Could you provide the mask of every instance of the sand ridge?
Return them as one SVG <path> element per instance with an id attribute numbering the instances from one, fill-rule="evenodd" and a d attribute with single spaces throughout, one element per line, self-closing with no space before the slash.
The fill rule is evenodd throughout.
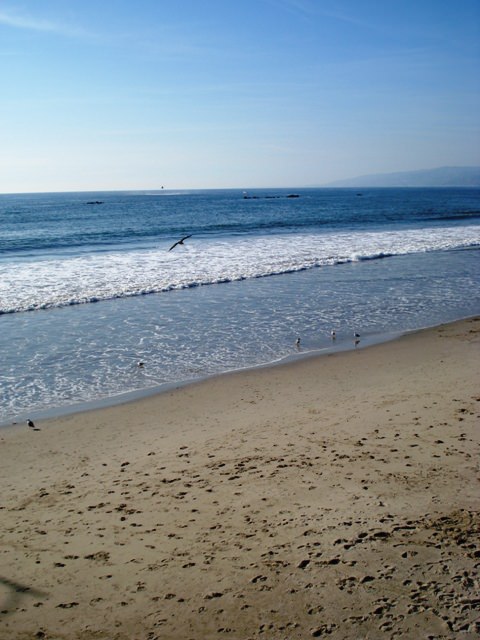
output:
<path id="1" fill-rule="evenodd" d="M 134 403 L 39 423 L 37 433 L 24 428 L 6 429 L 0 436 L 2 480 L 1 521 L 0 638 L 149 640 L 227 638 L 231 640 L 255 638 L 478 638 L 480 631 L 480 588 L 479 447 L 479 319 L 472 319 L 407 336 L 385 345 L 221 377 Z"/>

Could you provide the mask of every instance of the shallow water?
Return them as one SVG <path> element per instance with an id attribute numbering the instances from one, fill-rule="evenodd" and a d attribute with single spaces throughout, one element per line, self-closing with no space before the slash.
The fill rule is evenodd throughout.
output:
<path id="1" fill-rule="evenodd" d="M 2 354 L 2 404 L 0 418 L 3 423 L 33 416 L 47 408 L 62 407 L 175 382 L 196 379 L 225 371 L 274 362 L 298 353 L 294 340 L 301 338 L 300 353 L 331 348 L 354 347 L 353 331 L 361 333 L 360 346 L 403 332 L 477 314 L 480 309 L 480 270 L 479 249 L 418 253 L 379 260 L 321 267 L 274 276 L 172 291 L 158 294 L 109 300 L 97 303 L 1 316 L 0 350 Z M 336 340 L 333 344 L 329 332 L 336 330 Z"/>

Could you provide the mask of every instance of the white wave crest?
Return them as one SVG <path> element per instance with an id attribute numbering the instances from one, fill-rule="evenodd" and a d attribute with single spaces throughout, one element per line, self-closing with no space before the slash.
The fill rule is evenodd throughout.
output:
<path id="1" fill-rule="evenodd" d="M 0 314 L 65 306 L 116 298 L 163 292 L 170 290 L 274 275 L 318 267 L 419 252 L 452 249 L 480 245 L 480 226 L 466 226 L 462 227 L 393 231 L 338 233 L 311 235 L 305 234 L 251 238 L 211 239 L 191 238 L 186 245 L 168 253 L 165 248 L 93 254 L 67 258 L 43 259 L 25 262 L 7 262 L 0 264 Z"/>

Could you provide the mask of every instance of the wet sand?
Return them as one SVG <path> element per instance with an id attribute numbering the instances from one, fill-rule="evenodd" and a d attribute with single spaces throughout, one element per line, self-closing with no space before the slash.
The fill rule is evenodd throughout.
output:
<path id="1" fill-rule="evenodd" d="M 367 638 L 478 638 L 480 633 L 480 530 L 479 505 L 480 319 L 476 318 L 412 334 L 391 343 L 293 362 L 282 366 L 230 374 L 131 403 L 40 422 L 35 430 L 25 425 L 0 430 L 1 505 L 0 639 L 11 640 L 42 638 L 53 640 L 300 639 L 325 636 L 333 640 Z"/>

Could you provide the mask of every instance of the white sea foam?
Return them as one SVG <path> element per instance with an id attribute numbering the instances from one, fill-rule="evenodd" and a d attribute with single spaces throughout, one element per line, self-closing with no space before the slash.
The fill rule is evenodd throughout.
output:
<path id="1" fill-rule="evenodd" d="M 0 266 L 0 313 L 7 313 L 64 306 L 173 290 L 209 284 L 255 278 L 350 262 L 384 258 L 390 256 L 438 250 L 445 250 L 480 245 L 480 226 L 457 227 L 386 231 L 319 234 L 278 235 L 248 238 L 212 239 L 191 238 L 185 246 L 168 253 L 165 247 L 154 250 L 116 251 L 66 258 L 32 260 L 20 262 L 3 262 Z"/>

